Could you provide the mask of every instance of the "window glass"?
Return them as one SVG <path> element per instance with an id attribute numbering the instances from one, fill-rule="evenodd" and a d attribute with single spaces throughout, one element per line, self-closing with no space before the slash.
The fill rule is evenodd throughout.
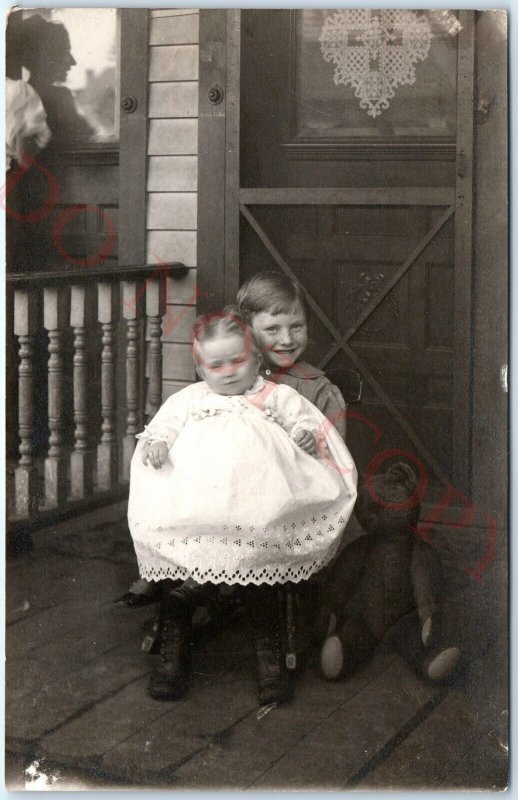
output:
<path id="1" fill-rule="evenodd" d="M 331 10 L 318 9 L 297 11 L 295 46 L 295 91 L 294 117 L 297 139 L 362 137 L 366 139 L 384 137 L 453 137 L 455 133 L 457 34 L 460 26 L 456 15 L 451 11 Z"/>
<path id="2" fill-rule="evenodd" d="M 35 9 L 23 12 L 23 21 L 18 36 L 23 78 L 29 81 L 40 96 L 45 109 L 54 145 L 79 145 L 118 141 L 118 107 L 117 10 L 108 8 L 59 8 L 55 9 Z"/>

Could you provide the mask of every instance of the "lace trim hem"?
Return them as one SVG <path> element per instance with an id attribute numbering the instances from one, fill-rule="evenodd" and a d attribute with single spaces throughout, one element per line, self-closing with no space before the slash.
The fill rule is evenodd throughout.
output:
<path id="1" fill-rule="evenodd" d="M 257 585 L 266 584 L 270 585 L 283 584 L 289 582 L 298 583 L 307 579 L 319 571 L 331 561 L 337 551 L 337 546 L 330 549 L 324 557 L 308 559 L 296 565 L 289 565 L 252 568 L 237 568 L 233 570 L 206 568 L 197 567 L 190 569 L 173 564 L 165 566 L 162 559 L 160 564 L 150 564 L 149 558 L 142 560 L 137 556 L 140 577 L 150 581 L 156 581 L 168 578 L 173 579 L 183 579 L 192 578 L 199 583 L 212 582 L 210 583 L 245 586 L 252 584 Z"/>

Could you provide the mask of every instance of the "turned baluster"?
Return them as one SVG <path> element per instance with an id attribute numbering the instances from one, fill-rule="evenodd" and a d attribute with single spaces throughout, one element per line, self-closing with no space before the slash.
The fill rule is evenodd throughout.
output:
<path id="1" fill-rule="evenodd" d="M 15 473 L 15 503 L 16 513 L 24 518 L 36 510 L 37 498 L 37 470 L 33 460 L 34 385 L 33 374 L 33 347 L 36 333 L 37 317 L 37 294 L 31 290 L 20 290 L 14 292 L 14 332 L 18 339 L 20 360 L 18 370 L 18 429 L 20 440 L 19 451 L 20 457 Z"/>
<path id="2" fill-rule="evenodd" d="M 98 320 L 101 324 L 102 330 L 101 381 L 101 411 L 102 417 L 101 438 L 97 448 L 97 486 L 100 491 L 109 491 L 115 487 L 118 481 L 118 455 L 116 425 L 116 342 L 115 337 L 119 308 L 119 284 L 101 283 L 98 286 Z"/>
<path id="3" fill-rule="evenodd" d="M 74 431 L 74 448 L 71 454 L 70 468 L 71 476 L 71 499 L 81 499 L 89 495 L 92 490 L 92 455 L 88 445 L 88 411 L 87 382 L 88 370 L 85 337 L 87 306 L 87 290 L 85 286 L 71 286 L 71 297 L 70 324 L 73 329 L 74 337 L 73 379 Z"/>
<path id="4" fill-rule="evenodd" d="M 141 364 L 140 355 L 141 348 L 140 343 L 141 334 L 140 325 L 144 304 L 144 286 L 141 282 L 131 281 L 122 281 L 122 305 L 123 315 L 126 320 L 126 430 L 123 440 L 122 469 L 122 476 L 124 480 L 129 480 L 130 464 L 136 442 L 135 436 L 138 432 L 141 422 L 139 414 L 140 398 L 140 368 Z"/>
<path id="5" fill-rule="evenodd" d="M 150 341 L 148 355 L 149 374 L 148 395 L 148 410 L 150 418 L 156 413 L 161 404 L 162 390 L 162 319 L 166 311 L 165 285 L 162 278 L 147 281 L 146 287 L 146 314 L 148 318 L 148 329 Z"/>
<path id="6" fill-rule="evenodd" d="M 48 368 L 48 403 L 49 449 L 45 464 L 45 503 L 47 508 L 56 508 L 63 504 L 66 499 L 66 476 L 67 466 L 63 448 L 63 375 L 62 332 L 68 320 L 68 290 L 63 287 L 49 287 L 44 289 L 44 326 L 48 333 L 49 340 L 48 349 L 49 353 Z"/>

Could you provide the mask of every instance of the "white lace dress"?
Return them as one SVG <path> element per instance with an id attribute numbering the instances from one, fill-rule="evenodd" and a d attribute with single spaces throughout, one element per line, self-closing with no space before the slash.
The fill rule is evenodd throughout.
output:
<path id="1" fill-rule="evenodd" d="M 131 464 L 128 518 L 141 576 L 148 579 L 193 577 L 196 581 L 244 585 L 304 580 L 332 560 L 355 504 L 357 476 L 354 462 L 340 435 L 317 408 L 290 387 L 258 379 L 254 387 L 243 396 L 224 396 L 213 393 L 205 382 L 194 384 L 169 397 L 140 437 Z M 163 440 L 170 445 L 167 462 L 158 470 L 142 463 L 142 451 L 149 441 Z M 311 430 L 318 438 L 318 456 L 307 455 L 293 440 L 300 429 Z"/>

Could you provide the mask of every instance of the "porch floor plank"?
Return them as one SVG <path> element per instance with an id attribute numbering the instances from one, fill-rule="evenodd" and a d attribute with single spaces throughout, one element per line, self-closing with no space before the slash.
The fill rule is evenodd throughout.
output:
<path id="1" fill-rule="evenodd" d="M 70 566 L 67 570 L 62 563 L 57 570 L 51 569 L 47 572 L 46 565 L 53 558 L 50 556 L 41 563 L 39 572 L 32 557 L 24 557 L 22 561 L 27 567 L 27 571 L 19 570 L 14 575 L 10 575 L 10 564 L 7 573 L 7 596 L 12 619 L 12 635 L 7 637 L 7 657 L 20 657 L 45 645 L 68 632 L 87 630 L 92 620 L 108 607 L 117 596 L 128 589 L 131 573 L 125 565 L 115 565 L 100 559 L 69 557 Z M 63 563 L 64 556 L 56 556 L 57 561 Z M 24 603 L 28 605 L 27 611 L 23 613 Z"/>
<path id="2" fill-rule="evenodd" d="M 138 641 L 132 639 L 123 646 L 112 650 L 78 671 L 68 673 L 30 693 L 21 700 L 9 698 L 5 708 L 6 728 L 6 738 L 10 746 L 19 751 L 25 746 L 29 747 L 48 733 L 61 725 L 73 716 L 83 713 L 92 706 L 142 675 L 148 668 L 138 649 Z"/>
<path id="3" fill-rule="evenodd" d="M 126 519 L 116 521 L 111 520 L 90 526 L 82 527 L 79 520 L 72 524 L 65 535 L 60 531 L 48 533 L 47 542 L 41 544 L 46 551 L 72 557 L 78 557 L 88 561 L 92 559 L 103 560 L 132 572 L 136 578 L 138 570 L 136 566 L 135 555 Z"/>
<path id="4" fill-rule="evenodd" d="M 505 744 L 500 742 L 490 731 L 486 731 L 483 736 L 475 741 L 460 761 L 443 780 L 438 788 L 442 791 L 447 790 L 468 790 L 503 791 L 508 785 L 508 753 L 505 748 Z"/>
<path id="5" fill-rule="evenodd" d="M 210 683 L 203 688 L 195 684 L 189 698 L 172 706 L 170 711 L 142 730 L 107 753 L 102 760 L 102 767 L 107 772 L 125 778 L 132 778 L 150 785 L 168 784 L 176 785 L 175 771 L 179 765 L 207 747 L 213 739 L 225 739 L 226 731 L 239 720 L 253 712 L 257 705 L 253 685 L 244 677 L 236 676 Z"/>
<path id="6" fill-rule="evenodd" d="M 97 768 L 104 754 L 161 716 L 170 712 L 170 706 L 153 702 L 146 693 L 146 685 L 148 678 L 147 674 L 124 686 L 113 695 L 101 701 L 84 713 L 65 724 L 53 733 L 45 736 L 41 739 L 38 752 L 54 762 L 71 765 L 81 768 Z M 148 670 L 152 666 L 148 663 Z"/>
<path id="7" fill-rule="evenodd" d="M 399 657 L 381 676 L 352 697 L 299 742 L 253 785 L 254 789 L 267 790 L 279 785 L 288 790 L 295 790 L 303 788 L 337 790 L 348 786 L 367 763 L 372 760 L 400 729 L 409 723 L 421 709 L 437 695 L 438 690 L 423 683 Z"/>
<path id="8" fill-rule="evenodd" d="M 360 673 L 347 683 L 327 683 L 318 678 L 315 669 L 310 669 L 296 684 L 294 697 L 289 704 L 273 709 L 263 717 L 258 718 L 258 709 L 230 729 L 222 742 L 215 741 L 174 772 L 175 787 L 184 789 L 207 788 L 217 789 L 230 788 L 234 789 L 261 788 L 255 782 L 287 753 L 291 751 L 307 734 L 321 726 L 326 717 L 330 717 L 364 687 L 369 684 L 374 684 L 385 673 L 393 659 L 389 656 L 380 654 Z"/>
<path id="9" fill-rule="evenodd" d="M 428 787 L 438 788 L 449 772 L 465 754 L 480 734 L 477 724 L 467 705 L 465 696 L 457 691 L 452 691 L 390 755 L 381 765 L 376 768 L 359 783 L 361 789 L 383 789 L 389 785 L 393 790 Z"/>
<path id="10" fill-rule="evenodd" d="M 64 555 L 46 554 L 43 559 L 32 553 L 18 563 L 14 563 L 7 572 L 6 613 L 6 624 L 9 626 L 77 596 L 77 580 L 83 569 L 83 562 L 79 559 L 72 559 Z"/>
<path id="11" fill-rule="evenodd" d="M 171 715 L 181 704 L 160 703 L 150 698 L 146 691 L 148 674 L 160 658 L 137 653 L 145 677 L 130 683 L 114 694 L 63 726 L 57 731 L 43 738 L 41 742 L 42 753 L 61 763 L 70 763 L 83 768 L 99 764 L 105 754 L 128 740 L 127 748 L 138 747 L 131 738 L 165 715 Z M 210 648 L 206 640 L 197 642 L 193 666 L 193 683 L 192 694 L 196 695 L 203 686 L 214 679 L 232 681 L 232 675 L 244 674 L 240 663 L 232 665 L 220 654 L 221 644 L 213 637 L 208 636 L 216 646 Z M 227 630 L 225 640 L 232 645 L 232 631 Z M 131 643 L 134 655 L 138 652 L 138 641 Z M 193 706 L 199 714 L 198 702 Z M 206 656 L 209 649 L 212 653 L 212 658 Z M 134 612 L 126 612 L 131 616 Z"/>
<path id="12" fill-rule="evenodd" d="M 53 614 L 45 612 L 23 623 L 23 630 L 10 630 L 10 638 L 17 637 L 16 646 L 7 648 L 6 679 L 10 701 L 20 702 L 26 694 L 34 689 L 46 690 L 50 682 L 58 680 L 92 662 L 129 639 L 138 652 L 139 646 L 139 635 L 151 612 L 147 609 L 139 609 L 130 614 L 127 610 L 104 604 L 94 605 L 95 619 L 82 618 L 76 603 L 72 605 L 64 604 L 52 609 Z M 25 662 L 33 665 L 35 685 L 31 685 L 31 679 L 26 688 L 19 672 L 25 672 Z M 35 635 L 32 641 L 28 628 L 33 630 Z M 40 643 L 33 642 L 41 636 Z M 47 635 L 51 641 L 43 641 Z M 21 623 L 13 628 L 22 627 Z"/>

